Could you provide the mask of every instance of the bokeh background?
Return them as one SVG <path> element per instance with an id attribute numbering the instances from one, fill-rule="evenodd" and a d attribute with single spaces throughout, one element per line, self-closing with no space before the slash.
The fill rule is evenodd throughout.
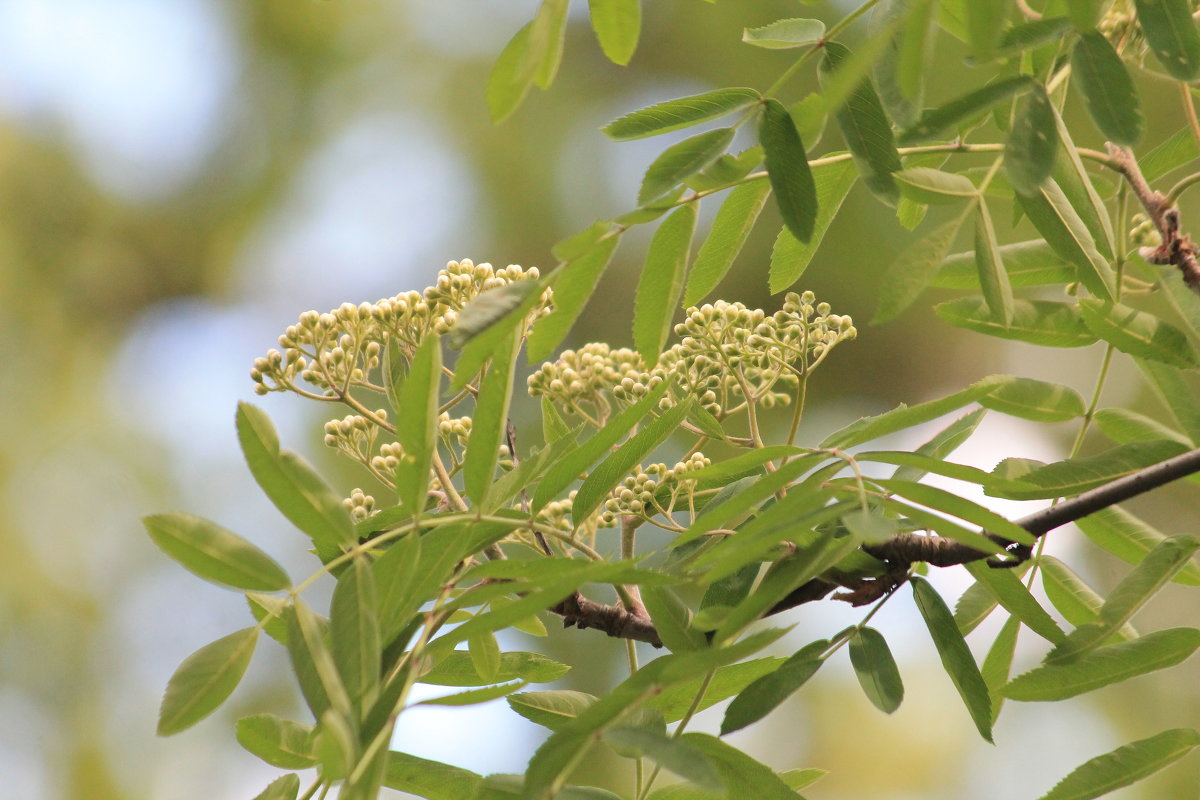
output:
<path id="1" fill-rule="evenodd" d="M 725 85 L 768 86 L 793 56 L 741 46 L 740 29 L 799 13 L 794 2 L 647 2 L 642 46 L 628 69 L 605 62 L 587 27 L 585 3 L 575 2 L 559 82 L 498 127 L 488 121 L 483 95 L 491 60 L 536 8 L 535 0 L 171 0 L 3 0 L 0 14 L 0 421 L 0 796 L 13 799 L 182 800 L 251 798 L 278 773 L 237 747 L 232 722 L 241 714 L 267 710 L 302 717 L 281 648 L 264 641 L 245 682 L 223 710 L 183 735 L 157 740 L 153 733 L 161 687 L 184 656 L 249 619 L 240 595 L 202 584 L 155 551 L 138 517 L 169 508 L 204 514 L 256 541 L 299 576 L 313 569 L 302 540 L 258 493 L 240 458 L 232 425 L 235 401 L 252 398 L 249 365 L 299 313 L 425 287 L 449 258 L 550 267 L 550 245 L 594 220 L 631 209 L 641 172 L 667 140 L 611 144 L 596 129 L 615 116 L 650 102 Z M 904 595 L 876 618 L 901 662 L 909 697 L 891 718 L 870 708 L 841 658 L 767 721 L 731 738 L 778 769 L 812 765 L 833 770 L 809 795 L 830 800 L 1036 797 L 1080 762 L 1128 741 L 1200 720 L 1200 672 L 1194 663 L 1051 707 L 1011 704 L 998 724 L 995 748 L 979 741 Z M 1069 383 L 1090 396 L 1101 351 L 1042 352 L 947 328 L 919 306 L 888 326 L 868 327 L 881 271 L 911 236 L 865 190 L 854 190 L 802 285 L 860 320 L 860 337 L 823 367 L 804 431 L 810 440 L 855 416 L 938 396 L 992 372 L 1009 372 Z M 545 733 L 495 702 L 482 708 L 413 712 L 400 726 L 395 747 L 486 772 L 518 772 Z M 629 344 L 633 286 L 647 236 L 629 235 L 571 340 Z M 993 416 L 958 458 L 988 469 L 1004 456 L 1062 458 L 1076 429 L 1026 425 Z M 302 452 L 347 493 L 361 478 L 323 450 L 320 409 L 276 394 L 259 401 L 276 420 L 286 445 Z M 561 686 L 601 692 L 623 667 L 624 647 L 593 632 L 568 631 L 540 646 L 580 665 Z M 765 266 L 777 221 L 769 209 L 721 294 L 769 310 Z M 1195 484 L 1160 491 L 1133 508 L 1170 533 L 1197 530 Z M 1051 542 L 1103 590 L 1127 568 L 1082 546 L 1079 533 L 1064 529 Z M 1182 124 L 1173 87 L 1143 81 L 1151 146 Z M 779 649 L 831 633 L 859 617 L 846 608 L 816 607 L 795 611 L 796 630 Z M 1114 797 L 1196 797 L 1200 760 L 1193 757 L 1147 785 Z M 1146 627 L 1196 623 L 1197 600 L 1175 587 L 1142 614 Z M 931 98 L 948 98 L 973 79 L 951 41 L 932 74 Z M 1123 361 L 1106 388 L 1105 402 L 1158 412 Z M 627 789 L 630 770 L 597 756 L 579 779 Z M 963 576 L 945 570 L 936 583 L 951 597 L 967 585 Z M 1099 146 L 1099 135 L 1076 114 L 1079 144 Z M 803 14 L 835 19 L 837 3 L 804 6 Z M 1034 664 L 1041 649 L 1024 640 L 1017 668 Z M 808 75 L 786 89 L 790 100 L 816 88 Z M 700 715 L 697 729 L 716 730 L 720 710 Z M 838 148 L 829 131 L 819 150 Z M 987 627 L 971 641 L 985 649 Z M 505 646 L 531 647 L 516 635 Z"/>

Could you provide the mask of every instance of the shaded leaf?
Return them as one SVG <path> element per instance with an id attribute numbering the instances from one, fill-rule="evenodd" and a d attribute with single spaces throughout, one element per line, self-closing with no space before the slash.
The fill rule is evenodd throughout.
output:
<path id="1" fill-rule="evenodd" d="M 1005 18 L 1009 5 L 1005 0 L 972 0 L 963 4 L 968 39 L 974 58 L 981 60 L 989 59 L 1005 26 Z"/>
<path id="2" fill-rule="evenodd" d="M 438 414 L 442 365 L 440 337 L 430 336 L 423 341 L 414 354 L 409 372 L 402 385 L 393 391 L 395 401 L 396 436 L 404 452 L 395 470 L 395 478 L 398 498 L 409 515 L 419 515 L 423 510 L 427 500 L 431 465 L 436 453 L 436 422 Z"/>
<path id="3" fill-rule="evenodd" d="M 1200 732 L 1192 729 L 1172 729 L 1123 746 L 1086 762 L 1074 770 L 1039 800 L 1090 800 L 1147 777 L 1187 754 L 1200 743 Z"/>
<path id="4" fill-rule="evenodd" d="M 1139 518 L 1115 504 L 1076 521 L 1076 525 L 1096 544 L 1108 552 L 1133 565 L 1140 564 L 1147 554 L 1168 537 Z M 1173 580 L 1186 585 L 1200 585 L 1200 566 L 1193 560 L 1184 566 Z"/>
<path id="5" fill-rule="evenodd" d="M 1102 299 L 1111 299 L 1115 285 L 1115 275 L 1110 264 L 1098 251 L 1093 236 L 1056 181 L 1052 179 L 1043 183 L 1036 194 L 1018 194 L 1018 202 L 1035 227 L 1060 257 L 1077 267 L 1079 279 L 1093 294 Z"/>
<path id="6" fill-rule="evenodd" d="M 1082 298 L 1079 303 L 1082 319 L 1092 332 L 1118 349 L 1131 355 L 1185 369 L 1200 365 L 1193 348 L 1186 335 L 1176 327 L 1153 315 L 1118 303 L 1107 303 L 1097 298 Z"/>
<path id="7" fill-rule="evenodd" d="M 600 278 L 610 262 L 620 240 L 618 236 L 612 236 L 599 242 L 564 266 L 555 278 L 553 312 L 539 319 L 528 337 L 527 348 L 531 362 L 545 360 L 562 342 L 591 297 Z"/>
<path id="8" fill-rule="evenodd" d="M 1075 270 L 1063 261 L 1045 241 L 1040 239 L 998 246 L 996 253 L 1000 258 L 1011 286 L 1020 287 L 1066 283 L 1074 280 Z M 981 287 L 974 251 L 951 254 L 944 260 L 941 267 L 929 284 L 936 288 L 969 289 Z"/>
<path id="9" fill-rule="evenodd" d="M 978 194 L 976 187 L 969 179 L 961 175 L 927 167 L 910 167 L 895 173 L 894 178 L 899 184 L 901 194 L 917 202 L 929 204 L 951 204 L 966 199 L 975 198 Z"/>
<path id="10" fill-rule="evenodd" d="M 998 717 L 1005 698 L 999 693 L 999 689 L 1007 682 L 1015 654 L 1015 650 L 1021 622 L 1014 616 L 1010 616 L 1001 629 L 985 657 L 980 669 L 981 674 L 988 688 L 992 706 L 992 720 L 994 725 Z"/>
<path id="11" fill-rule="evenodd" d="M 856 628 L 849 641 L 849 656 L 860 685 L 871 703 L 889 715 L 900 706 L 904 693 L 901 677 L 897 666 L 885 639 L 877 630 L 869 627 Z"/>
<path id="12" fill-rule="evenodd" d="M 764 717 L 796 691 L 816 673 L 824 662 L 819 656 L 830 646 L 829 640 L 817 640 L 799 650 L 773 671 L 755 680 L 741 691 L 726 710 L 721 727 L 721 736 L 738 730 Z"/>
<path id="13" fill-rule="evenodd" d="M 965 219 L 966 214 L 962 214 L 943 224 L 923 238 L 905 248 L 884 273 L 880 289 L 880 302 L 872 321 L 872 325 L 892 320 L 911 305 L 924 290 L 946 256 Z"/>
<path id="14" fill-rule="evenodd" d="M 703 788 L 719 792 L 724 784 L 704 753 L 685 741 L 645 727 L 622 726 L 606 731 L 603 738 L 610 744 L 627 751 L 646 756 L 677 775 Z"/>
<path id="15" fill-rule="evenodd" d="M 1119 144 L 1132 146 L 1141 138 L 1144 123 L 1138 96 L 1127 68 L 1106 37 L 1098 31 L 1092 30 L 1081 34 L 1072 51 L 1071 63 L 1074 82 L 1083 95 L 1090 114 L 1105 137 Z"/>
<path id="16" fill-rule="evenodd" d="M 951 127 L 986 110 L 992 106 L 1033 85 L 1032 80 L 1026 76 L 1018 76 L 1001 80 L 959 97 L 937 108 L 925 111 L 918 120 L 899 135 L 897 142 L 901 146 L 915 144 L 937 137 Z"/>
<path id="17" fill-rule="evenodd" d="M 389 788 L 414 794 L 429 800 L 460 800 L 472 797 L 483 780 L 481 776 L 466 769 L 392 750 L 387 755 L 387 766 L 383 784 Z"/>
<path id="18" fill-rule="evenodd" d="M 919 115 L 924 97 L 923 79 L 928 67 L 932 41 L 934 3 L 930 0 L 885 0 L 876 5 L 870 21 L 870 36 L 874 37 L 890 31 L 890 44 L 874 66 L 872 73 L 882 103 L 891 118 L 901 126 L 911 125 Z M 898 19 L 902 20 L 900 27 L 892 32 L 891 25 Z"/>
<path id="19" fill-rule="evenodd" d="M 432 668 L 417 679 L 422 683 L 446 686 L 468 687 L 485 685 L 490 682 L 509 682 L 515 680 L 536 683 L 544 683 L 558 680 L 570 670 L 570 666 L 561 663 L 539 653 L 516 651 L 500 653 L 494 674 L 488 679 L 481 675 L 469 653 L 458 649 L 449 653 Z"/>
<path id="20" fill-rule="evenodd" d="M 374 576 L 369 559 L 357 556 L 341 574 L 334 589 L 330 608 L 331 646 L 333 659 L 351 700 L 358 709 L 372 704 L 380 680 L 382 648 L 378 620 L 376 616 L 377 600 Z"/>
<path id="21" fill-rule="evenodd" d="M 1041 422 L 1053 422 L 1069 420 L 1084 415 L 1083 399 L 1075 390 L 1063 385 L 1026 378 L 1012 378 L 978 400 L 986 408 L 1014 416 Z"/>
<path id="22" fill-rule="evenodd" d="M 980 196 L 977 207 L 975 233 L 975 258 L 981 290 L 991 312 L 991 318 L 1007 326 L 1011 323 L 1013 315 L 1013 295 L 1007 272 L 1004 267 L 993 225 L 984 199 Z"/>
<path id="23" fill-rule="evenodd" d="M 528 692 L 510 695 L 506 699 L 512 710 L 531 721 L 553 730 L 559 730 L 565 724 L 573 720 L 585 709 L 592 705 L 597 699 L 594 695 L 572 690 L 552 690 L 550 691 Z"/>
<path id="24" fill-rule="evenodd" d="M 1070 496 L 1104 484 L 1186 451 L 1186 447 L 1177 442 L 1160 440 L 1148 442 L 1136 442 L 1115 447 L 1095 455 L 1074 458 L 1037 467 L 1020 476 L 1018 485 L 991 486 L 988 490 L 988 494 L 1016 499 L 1037 499 Z"/>
<path id="25" fill-rule="evenodd" d="M 484 376 L 480 384 L 462 469 L 466 491 L 472 502 L 478 506 L 487 506 L 488 492 L 493 485 L 500 447 L 505 444 L 509 409 L 513 385 L 511 375 L 520 345 L 520 331 L 515 331 L 502 340 L 493 354 L 491 367 Z"/>
<path id="26" fill-rule="evenodd" d="M 1013 318 L 1007 326 L 1000 320 L 993 319 L 985 300 L 980 297 L 968 297 L 937 304 L 933 309 L 943 321 L 952 325 L 995 337 L 1051 347 L 1080 347 L 1094 343 L 1096 338 L 1083 322 L 1077 306 L 1069 303 L 1020 299 L 1013 300 Z"/>
<path id="27" fill-rule="evenodd" d="M 1200 34 L 1192 17 L 1192 6 L 1187 0 L 1135 0 L 1138 23 L 1151 49 L 1168 74 L 1181 81 L 1191 81 L 1200 75 Z"/>
<path id="28" fill-rule="evenodd" d="M 738 749 L 711 735 L 693 732 L 677 737 L 680 742 L 703 753 L 720 774 L 728 792 L 761 800 L 796 800 L 797 795 L 787 784 L 768 767 L 753 759 Z"/>
<path id="29" fill-rule="evenodd" d="M 733 139 L 733 128 L 720 128 L 688 138 L 669 147 L 652 162 L 644 175 L 637 199 L 638 205 L 643 205 L 659 198 L 691 176 L 714 162 L 727 148 Z"/>
<path id="30" fill-rule="evenodd" d="M 768 99 L 763 102 L 759 138 L 764 150 L 766 167 L 772 189 L 785 224 L 796 239 L 802 242 L 809 242 L 813 235 L 818 207 L 815 182 L 808 163 L 807 155 L 792 118 L 784 106 L 774 99 Z"/>
<path id="31" fill-rule="evenodd" d="M 978 561 L 963 565 L 971 574 L 994 595 L 998 602 L 1015 617 L 1040 636 L 1052 643 L 1060 643 L 1065 639 L 1065 635 L 1051 616 L 1041 605 L 1021 580 L 1008 569 L 993 569 L 984 562 Z"/>
<path id="32" fill-rule="evenodd" d="M 1010 182 L 1019 195 L 1034 194 L 1051 175 L 1059 144 L 1055 114 L 1046 90 L 1040 83 L 1035 83 L 1019 102 L 1005 149 L 1004 162 Z"/>

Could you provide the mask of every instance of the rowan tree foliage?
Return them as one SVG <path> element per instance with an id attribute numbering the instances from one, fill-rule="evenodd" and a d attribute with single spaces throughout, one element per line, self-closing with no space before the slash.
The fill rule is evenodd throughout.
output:
<path id="1" fill-rule="evenodd" d="M 260 798 L 376 797 L 384 786 L 429 798 L 609 798 L 611 790 L 569 784 L 573 769 L 602 747 L 630 760 L 634 798 L 796 797 L 822 770 L 773 771 L 720 737 L 687 730 L 696 712 L 727 699 L 721 735 L 755 724 L 793 694 L 820 682 L 820 666 L 844 649 L 870 702 L 889 714 L 904 700 L 903 680 L 874 616 L 885 603 L 915 603 L 966 713 L 986 741 L 1006 702 L 1055 702 L 1183 662 L 1200 646 L 1200 628 L 1135 631 L 1129 620 L 1171 582 L 1200 586 L 1197 538 L 1165 535 L 1120 507 L 1122 500 L 1199 472 L 1200 267 L 1178 211 L 1200 151 L 1192 82 L 1200 76 L 1200 33 L 1187 0 L 1004 2 L 1000 0 L 870 0 L 836 20 L 789 18 L 740 32 L 748 60 L 771 48 L 796 54 L 770 88 L 724 87 L 629 112 L 601 132 L 622 141 L 715 124 L 664 149 L 646 171 L 633 209 L 557 243 L 549 270 L 451 260 L 426 289 L 300 315 L 250 371 L 256 393 L 287 392 L 330 407 L 324 443 L 362 466 L 362 485 L 344 497 L 279 440 L 265 412 L 247 402 L 237 408 L 237 434 L 252 476 L 316 555 L 313 574 L 297 582 L 255 545 L 210 521 L 180 512 L 147 517 L 149 535 L 170 556 L 203 578 L 245 592 L 254 623 L 196 651 L 168 682 L 158 731 L 177 734 L 213 711 L 233 692 L 263 633 L 286 649 L 310 719 L 244 716 L 235 733 L 244 748 L 285 771 Z M 896 318 L 933 286 L 962 292 L 934 309 L 949 333 L 992 336 L 1049 348 L 1104 347 L 1091 399 L 1063 385 L 1020 376 L 991 375 L 946 396 L 862 419 L 806 442 L 799 434 L 813 373 L 860 336 L 876 335 L 803 288 L 803 276 L 849 189 L 860 180 L 914 235 L 878 280 L 876 324 Z M 389 749 L 418 683 L 447 688 L 432 704 L 463 706 L 505 697 L 514 712 L 550 730 L 522 776 L 486 776 Z M 511 628 L 536 634 L 554 617 L 584 637 L 626 639 L 630 674 L 600 696 L 530 687 L 556 680 L 572 667 L 537 652 L 502 652 L 496 634 Z M 497 58 L 486 97 L 494 121 L 515 113 L 532 86 L 549 91 L 562 55 L 568 0 L 546 0 Z M 600 342 L 559 350 L 626 232 L 655 225 L 633 301 L 633 350 Z M 1200 744 L 1200 730 L 1168 729 L 1130 743 L 1071 770 L 1044 798 L 1094 798 L 1165 767 Z M 1041 464 L 1011 452 L 989 472 L 952 460 L 987 413 L 1076 425 L 1074 444 L 1065 460 Z M 769 203 L 782 217 L 766 277 L 778 303 L 763 310 L 712 293 L 731 270 L 760 281 L 763 270 L 737 256 Z M 1070 565 L 1041 553 L 1048 535 L 1075 521 L 1093 545 L 1131 564 L 1109 595 L 1098 595 Z M 861 622 L 780 656 L 762 654 L 787 631 L 786 614 L 815 601 L 863 606 Z M 590 0 L 590 20 L 606 57 L 625 65 L 639 44 L 639 0 Z M 1158 419 L 1098 403 L 1114 360 L 1133 359 L 1164 406 Z M 1146 76 L 1178 86 L 1178 131 L 1146 150 L 1138 87 Z M 963 47 L 976 68 L 957 96 L 926 97 L 922 83 L 936 50 Z M 1046 509 L 1016 521 L 925 480 L 931 475 L 981 487 L 988 497 L 1046 501 Z M 967 569 L 975 582 L 952 610 L 922 574 L 931 569 Z M 1079 104 L 1107 141 L 1104 151 L 1077 147 L 1062 111 Z M 876 440 L 952 415 L 915 450 L 881 450 Z M 1041 666 L 1010 675 L 1020 629 L 1046 642 Z M 1006 618 L 979 664 L 964 640 L 991 613 Z M 515 427 L 509 410 L 517 403 L 540 404 L 541 430 Z M 999 245 L 996 215 L 1017 219 L 1034 238 Z M 335 581 L 329 608 L 314 608 L 305 591 L 317 581 Z M 793 78 L 815 70 L 821 91 L 794 98 Z M 698 206 L 718 205 L 710 229 L 697 236 Z M 930 205 L 949 209 L 931 229 L 919 228 Z M 670 543 L 648 549 L 638 535 L 654 528 Z M 742 125 L 753 131 L 751 147 L 730 150 Z M 1083 455 L 1089 430 L 1109 443 Z M 654 658 L 639 662 L 635 641 L 654 645 Z M 534 366 L 526 382 L 514 379 L 523 356 Z M 595 585 L 611 585 L 617 600 L 604 603 Z"/>

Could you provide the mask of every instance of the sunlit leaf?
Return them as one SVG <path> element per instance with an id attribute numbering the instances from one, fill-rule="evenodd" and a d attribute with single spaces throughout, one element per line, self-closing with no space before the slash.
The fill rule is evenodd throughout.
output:
<path id="1" fill-rule="evenodd" d="M 700 94 L 662 102 L 625 115 L 603 127 L 601 131 L 614 140 L 622 141 L 660 134 L 719 118 L 757 103 L 762 97 L 756 90 L 748 88 L 723 88 Z"/>
<path id="2" fill-rule="evenodd" d="M 1104 484 L 1184 452 L 1188 449 L 1177 442 L 1160 440 L 1147 442 L 1135 442 L 1115 447 L 1095 455 L 1078 457 L 1037 467 L 1021 476 L 1019 485 L 992 486 L 987 490 L 989 494 L 1014 499 L 1034 499 L 1070 496 Z"/>
<path id="3" fill-rule="evenodd" d="M 528 337 L 527 347 L 530 359 L 536 361 L 544 360 L 561 344 L 590 298 L 601 276 L 608 265 L 620 240 L 618 236 L 613 236 L 599 242 L 569 263 L 559 272 L 554 283 L 554 308 L 550 314 L 539 319 Z"/>
<path id="4" fill-rule="evenodd" d="M 1112 505 L 1076 521 L 1077 526 L 1095 543 L 1108 552 L 1133 565 L 1137 565 L 1160 543 L 1169 537 L 1119 506 Z M 1193 559 L 1180 570 L 1173 580 L 1179 583 L 1190 585 L 1200 585 L 1200 566 Z"/>
<path id="5" fill-rule="evenodd" d="M 700 787 L 719 792 L 724 786 L 719 776 L 703 752 L 684 740 L 644 727 L 621 726 L 606 731 L 603 738 L 607 742 L 628 752 L 647 757 L 679 776 Z"/>
<path id="6" fill-rule="evenodd" d="M 995 337 L 1051 347 L 1081 347 L 1094 343 L 1097 337 L 1085 326 L 1076 305 L 1068 303 L 1020 299 L 1014 299 L 1012 320 L 1008 324 L 993 318 L 983 297 L 968 297 L 937 304 L 934 308 L 939 318 L 952 325 Z"/>
<path id="7" fill-rule="evenodd" d="M 726 710 L 721 727 L 722 735 L 738 730 L 760 719 L 777 707 L 816 673 L 823 663 L 819 656 L 830 646 L 828 640 L 817 640 L 796 652 L 775 670 L 750 683 L 734 700 Z"/>
<path id="8" fill-rule="evenodd" d="M 734 132 L 732 128 L 720 128 L 699 134 L 672 145 L 660 154 L 648 168 L 643 178 L 637 201 L 640 206 L 659 198 L 691 176 L 709 165 L 725 152 L 732 140 Z"/>
<path id="9" fill-rule="evenodd" d="M 626 66 L 636 50 L 641 28 L 641 0 L 589 0 L 590 21 L 598 41 L 605 55 L 614 63 Z"/>
<path id="10" fill-rule="evenodd" d="M 1123 746 L 1086 762 L 1074 770 L 1039 800 L 1090 800 L 1147 777 L 1184 756 L 1200 744 L 1200 732 L 1192 729 L 1172 729 Z"/>
<path id="11" fill-rule="evenodd" d="M 544 683 L 558 680 L 570 670 L 569 666 L 537 653 L 517 651 L 500 653 L 495 671 L 490 681 L 481 675 L 469 653 L 458 649 L 449 653 L 430 670 L 419 677 L 420 682 L 434 685 L 468 687 L 479 686 L 491 682 L 506 682 L 517 680 L 533 683 Z"/>
<path id="12" fill-rule="evenodd" d="M 300 777 L 293 773 L 289 773 L 278 778 L 266 787 L 254 800 L 296 800 L 300 787 Z"/>
<path id="13" fill-rule="evenodd" d="M 1077 627 L 1094 621 L 1103 602 L 1102 598 L 1079 576 L 1064 563 L 1050 556 L 1041 555 L 1039 561 L 1042 585 L 1047 597 L 1067 622 Z M 1126 641 L 1137 638 L 1138 632 L 1127 623 L 1115 632 L 1114 638 Z"/>
<path id="14" fill-rule="evenodd" d="M 313 751 L 313 728 L 290 720 L 282 719 L 272 714 L 262 713 L 240 718 L 236 726 L 236 736 L 239 743 L 247 750 L 271 765 L 285 769 L 303 769 L 316 765 L 316 760 Z"/>
<path id="15" fill-rule="evenodd" d="M 1065 635 L 1051 616 L 1041 605 L 1021 580 L 1009 569 L 994 569 L 983 562 L 977 561 L 963 565 L 979 582 L 988 587 L 1001 605 L 1033 631 L 1045 639 L 1056 644 L 1064 640 Z"/>
<path id="16" fill-rule="evenodd" d="M 253 655 L 259 632 L 258 627 L 250 627 L 238 631 L 208 644 L 191 654 L 176 670 L 169 680 L 160 708 L 157 729 L 158 736 L 167 736 L 185 730 L 209 715 L 226 700 L 239 683 Z"/>
<path id="17" fill-rule="evenodd" d="M 356 707 L 362 708 L 371 705 L 380 679 L 381 652 L 380 629 L 376 615 L 377 601 L 375 581 L 370 562 L 364 557 L 357 557 L 340 575 L 331 600 L 330 612 L 332 656 L 345 687 Z"/>
<path id="18" fill-rule="evenodd" d="M 812 19 L 793 18 L 778 20 L 765 26 L 743 29 L 742 42 L 759 47 L 771 49 L 782 49 L 799 47 L 818 43 L 825 35 L 825 25 L 820 20 Z"/>
<path id="19" fill-rule="evenodd" d="M 649 368 L 654 366 L 665 344 L 682 291 L 690 246 L 697 218 L 697 203 L 687 203 L 671 214 L 657 229 L 648 248 L 645 264 L 636 290 L 633 329 L 634 344 Z"/>
<path id="20" fill-rule="evenodd" d="M 515 332 L 503 340 L 493 355 L 491 367 L 484 376 L 480 385 L 463 465 L 464 484 L 469 497 L 478 505 L 486 505 L 488 490 L 492 487 L 500 448 L 506 441 L 506 431 L 513 384 L 511 375 L 520 344 L 519 333 Z"/>
<path id="21" fill-rule="evenodd" d="M 392 750 L 388 755 L 387 767 L 383 783 L 387 787 L 433 800 L 460 800 L 474 796 L 476 790 L 483 781 L 481 776 L 466 769 Z"/>
<path id="22" fill-rule="evenodd" d="M 988 651 L 980 668 L 981 675 L 988 687 L 992 708 L 992 721 L 994 725 L 998 717 L 1005 698 L 998 691 L 1007 681 L 1014 657 L 1017 640 L 1021 625 L 1019 620 L 1014 616 L 1009 616 Z"/>
<path id="23" fill-rule="evenodd" d="M 151 539 L 168 555 L 198 576 L 213 582 L 247 590 L 274 591 L 286 588 L 290 585 L 290 579 L 282 567 L 263 551 L 234 533 L 204 518 L 177 512 L 144 517 L 143 522 Z"/>
<path id="24" fill-rule="evenodd" d="M 770 190 L 768 181 L 755 180 L 734 188 L 722 204 L 703 243 L 700 247 L 689 275 L 682 304 L 685 308 L 696 304 L 712 291 L 727 274 L 750 233 L 765 203 Z M 556 287 L 556 304 L 558 292 Z"/>
<path id="25" fill-rule="evenodd" d="M 992 392 L 980 398 L 979 403 L 987 408 L 1014 416 L 1041 422 L 1053 422 L 1069 420 L 1084 415 L 1083 399 L 1075 390 L 1063 385 L 1027 378 L 1013 378 L 999 386 Z"/>
<path id="26" fill-rule="evenodd" d="M 394 410 L 397 428 L 396 436 L 403 449 L 403 455 L 395 470 L 396 487 L 401 503 L 411 516 L 420 514 L 425 507 L 430 479 L 431 464 L 436 454 L 436 422 L 439 404 L 439 390 L 442 372 L 441 346 L 439 337 L 429 336 L 421 343 L 413 357 L 411 368 L 403 384 L 393 393 L 400 406 Z"/>
<path id="27" fill-rule="evenodd" d="M 557 731 L 565 724 L 573 720 L 585 709 L 594 703 L 597 698 L 593 695 L 571 690 L 553 690 L 549 691 L 527 692 L 511 695 L 506 698 L 511 708 L 517 713 L 533 722 Z"/>
<path id="28" fill-rule="evenodd" d="M 1186 335 L 1173 325 L 1151 314 L 1117 303 L 1107 303 L 1097 298 L 1081 298 L 1080 309 L 1083 321 L 1092 332 L 1118 349 L 1131 355 L 1185 369 L 1200 366 L 1200 361 Z"/>

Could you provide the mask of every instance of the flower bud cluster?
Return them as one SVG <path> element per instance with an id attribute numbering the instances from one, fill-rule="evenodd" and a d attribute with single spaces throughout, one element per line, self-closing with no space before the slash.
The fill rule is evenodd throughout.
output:
<path id="1" fill-rule="evenodd" d="M 354 522 L 361 522 L 376 513 L 375 500 L 372 496 L 365 494 L 361 488 L 354 488 L 349 497 L 342 500 L 342 505 L 349 513 Z"/>
<path id="2" fill-rule="evenodd" d="M 649 518 L 660 513 L 668 515 L 680 493 L 692 491 L 696 482 L 687 478 L 688 474 L 711 464 L 711 460 L 698 451 L 669 468 L 663 463 L 653 464 L 629 476 L 614 490 L 606 501 L 599 518 L 603 526 L 615 525 L 620 515 L 633 515 Z"/>
<path id="3" fill-rule="evenodd" d="M 1155 223 L 1144 214 L 1139 212 L 1130 217 L 1131 227 L 1128 234 L 1131 245 L 1138 247 L 1145 247 L 1156 248 L 1162 244 L 1161 236 Z"/>
<path id="4" fill-rule="evenodd" d="M 454 324 L 462 308 L 482 292 L 522 280 L 538 280 L 538 270 L 512 265 L 499 269 L 465 260 L 449 262 L 438 274 L 435 284 L 422 292 L 408 291 L 372 303 L 344 304 L 330 312 L 305 311 L 279 338 L 279 348 L 255 360 L 251 373 L 257 394 L 297 389 L 297 378 L 321 390 L 325 396 L 336 396 L 356 385 L 365 385 L 372 371 L 379 367 L 384 346 L 393 337 L 404 352 L 411 354 L 429 333 L 445 334 Z M 553 297 L 547 288 L 530 314 L 530 321 L 548 312 Z"/>
<path id="5" fill-rule="evenodd" d="M 583 402 L 608 410 L 607 396 L 624 403 L 633 403 L 664 380 L 671 379 L 676 387 L 660 404 L 664 410 L 687 396 L 695 397 L 707 411 L 720 418 L 741 409 L 749 399 L 765 407 L 788 402 L 800 377 L 805 375 L 838 343 L 857 336 L 851 317 L 831 313 L 828 303 L 816 303 L 813 292 L 787 293 L 782 309 L 770 316 L 761 310 L 723 301 L 687 309 L 685 320 L 674 327 L 681 340 L 661 355 L 654 369 L 647 370 L 638 354 L 628 350 L 612 350 L 603 344 L 589 344 L 576 351 L 567 351 L 557 361 L 545 364 L 528 380 L 531 396 L 545 396 L 569 410 L 578 410 Z"/>

